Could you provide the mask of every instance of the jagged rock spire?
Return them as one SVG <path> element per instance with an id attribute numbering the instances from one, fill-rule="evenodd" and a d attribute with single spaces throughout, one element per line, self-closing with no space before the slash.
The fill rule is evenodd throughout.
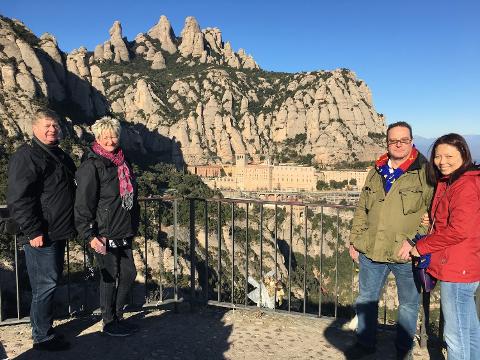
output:
<path id="1" fill-rule="evenodd" d="M 200 57 L 204 50 L 204 38 L 197 21 L 194 17 L 190 16 L 185 19 L 185 25 L 181 33 L 182 41 L 179 47 L 179 51 L 184 58 L 190 55 L 194 57 Z"/>
<path id="2" fill-rule="evenodd" d="M 147 32 L 149 36 L 160 41 L 162 49 L 172 54 L 176 52 L 177 48 L 174 42 L 175 36 L 174 32 L 168 19 L 166 16 L 162 15 L 159 20 L 160 21 Z"/>
<path id="3" fill-rule="evenodd" d="M 128 61 L 130 60 L 128 50 L 126 45 L 123 39 L 122 32 L 122 27 L 120 21 L 115 21 L 109 31 L 110 37 L 110 43 L 113 48 L 114 58 L 114 62 Z"/>

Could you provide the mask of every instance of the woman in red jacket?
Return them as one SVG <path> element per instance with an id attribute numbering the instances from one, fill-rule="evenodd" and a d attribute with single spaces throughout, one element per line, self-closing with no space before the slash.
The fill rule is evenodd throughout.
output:
<path id="1" fill-rule="evenodd" d="M 449 360 L 467 360 L 480 359 L 480 325 L 475 306 L 474 295 L 480 280 L 480 171 L 474 164 L 467 144 L 464 138 L 457 134 L 447 134 L 437 139 L 434 144 L 430 160 L 431 169 L 430 180 L 435 181 L 437 185 L 430 212 L 430 218 L 433 223 L 433 232 L 419 241 L 410 253 L 417 257 L 431 252 L 431 261 L 427 271 L 431 275 L 441 281 L 441 299 L 442 311 L 445 321 L 444 335 L 446 340 Z"/>

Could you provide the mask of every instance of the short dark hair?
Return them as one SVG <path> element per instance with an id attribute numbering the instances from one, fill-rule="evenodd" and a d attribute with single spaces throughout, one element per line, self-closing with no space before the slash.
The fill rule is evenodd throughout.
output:
<path id="1" fill-rule="evenodd" d="M 59 122 L 60 118 L 58 114 L 53 110 L 46 108 L 40 108 L 36 110 L 32 119 L 32 125 L 34 125 L 41 119 L 48 118 L 53 119 Z"/>
<path id="2" fill-rule="evenodd" d="M 475 166 L 468 145 L 466 141 L 461 135 L 454 133 L 450 133 L 440 137 L 435 141 L 431 147 L 431 151 L 429 164 L 427 174 L 428 179 L 431 184 L 436 184 L 438 180 L 443 176 L 435 165 L 434 161 L 435 157 L 435 152 L 437 147 L 442 144 L 446 144 L 454 147 L 460 152 L 463 162 L 459 169 L 458 169 L 451 174 L 449 178 L 449 182 L 452 183 L 460 177 L 464 173 L 471 168 Z"/>
<path id="3" fill-rule="evenodd" d="M 403 127 L 408 128 L 410 134 L 410 138 L 413 138 L 412 129 L 412 127 L 408 123 L 403 121 L 399 121 L 391 124 L 387 127 L 386 135 L 388 140 L 388 133 L 392 128 L 399 127 Z"/>

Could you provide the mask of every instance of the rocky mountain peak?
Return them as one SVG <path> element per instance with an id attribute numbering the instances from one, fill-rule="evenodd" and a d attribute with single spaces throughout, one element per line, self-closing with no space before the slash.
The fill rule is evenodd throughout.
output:
<path id="1" fill-rule="evenodd" d="M 185 20 L 184 27 L 181 32 L 181 36 L 183 39 L 186 35 L 199 33 L 201 32 L 200 27 L 195 17 L 191 16 L 188 16 Z"/>
<path id="2" fill-rule="evenodd" d="M 206 41 L 210 48 L 212 50 L 219 54 L 223 53 L 223 47 L 222 34 L 219 28 L 207 28 L 202 31 L 202 32 Z"/>
<path id="3" fill-rule="evenodd" d="M 49 33 L 45 33 L 40 36 L 41 43 L 51 43 L 56 47 L 58 48 L 58 44 L 57 40 L 55 36 Z"/>
<path id="4" fill-rule="evenodd" d="M 121 39 L 123 38 L 122 31 L 122 26 L 119 20 L 115 21 L 109 31 L 109 32 L 111 39 Z"/>
<path id="5" fill-rule="evenodd" d="M 131 130 L 128 137 L 136 147 L 155 153 L 171 152 L 172 156 L 181 156 L 186 163 L 233 162 L 236 153 L 247 153 L 250 158 L 259 161 L 265 156 L 307 164 L 331 164 L 345 159 L 370 160 L 381 151 L 385 130 L 385 118 L 373 108 L 371 92 L 365 82 L 357 78 L 355 73 L 346 69 L 289 74 L 261 71 L 251 55 L 242 49 L 236 53 L 228 41 L 224 43 L 220 28 L 201 29 L 194 17 L 186 18 L 181 40 L 175 37 L 167 18 L 162 16 L 157 24 L 146 33 L 137 34 L 134 42 L 124 41 L 121 23 L 115 22 L 110 30 L 110 38 L 96 47 L 93 54 L 82 46 L 67 55 L 60 50 L 54 35 L 44 34 L 39 38 L 11 19 L 0 17 L 0 126 L 8 136 L 21 137 L 30 133 L 29 118 L 39 103 L 48 104 L 65 116 L 70 117 L 77 127 L 84 126 L 108 112 L 129 124 L 128 128 L 138 130 L 137 136 Z M 73 133 L 82 134 L 77 128 Z"/>
<path id="6" fill-rule="evenodd" d="M 175 35 L 170 23 L 170 22 L 166 16 L 162 15 L 159 20 L 157 24 L 150 29 L 147 34 L 152 38 L 160 41 L 162 49 L 172 54 L 176 52 L 177 48 L 175 44 Z"/>
<path id="7" fill-rule="evenodd" d="M 179 47 L 180 54 L 184 57 L 190 56 L 194 57 L 201 57 L 205 49 L 204 38 L 199 25 L 197 21 L 194 17 L 190 16 L 186 18 L 184 27 L 181 33 L 182 41 Z"/>
<path id="8" fill-rule="evenodd" d="M 129 61 L 130 59 L 128 50 L 126 44 L 123 39 L 121 22 L 115 21 L 109 31 L 110 37 L 110 44 L 113 49 L 112 50 L 114 56 L 114 60 L 117 64 L 122 61 Z"/>
<path id="9" fill-rule="evenodd" d="M 229 42 L 224 46 L 221 30 L 214 27 L 201 30 L 200 26 L 195 18 L 191 16 L 187 17 L 180 38 L 176 38 L 175 34 L 167 17 L 162 15 L 157 23 L 145 33 L 141 33 L 136 36 L 133 47 L 122 39 L 122 28 L 120 22 L 116 21 L 110 30 L 110 39 L 95 47 L 93 60 L 98 62 L 113 61 L 117 63 L 132 61 L 130 54 L 135 53 L 151 63 L 150 67 L 155 70 L 160 70 L 167 67 L 165 56 L 170 55 L 177 57 L 176 63 L 185 63 L 190 66 L 194 66 L 199 63 L 226 65 L 238 69 L 244 68 L 251 69 L 260 69 L 251 55 L 246 55 L 245 51 L 240 49 L 238 54 L 233 51 Z"/>

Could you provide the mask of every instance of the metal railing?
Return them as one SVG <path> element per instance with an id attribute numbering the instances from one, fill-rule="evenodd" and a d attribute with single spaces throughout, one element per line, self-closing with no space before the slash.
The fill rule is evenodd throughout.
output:
<path id="1" fill-rule="evenodd" d="M 241 199 L 148 197 L 141 199 L 141 236 L 137 238 L 136 247 L 142 262 L 144 294 L 140 300 L 132 294 L 132 304 L 148 308 L 188 301 L 191 305 L 204 304 L 233 308 L 258 309 L 320 317 L 348 317 L 354 315 L 353 304 L 355 299 L 358 267 L 348 256 L 348 243 L 349 221 L 354 208 L 349 206 L 262 201 Z M 88 292 L 96 286 L 92 274 L 92 257 L 85 242 L 71 241 L 66 248 L 66 286 L 65 312 L 70 315 L 80 312 L 90 312 L 97 307 Z M 22 303 L 23 286 L 18 282 L 25 270 L 20 268 L 20 253 L 16 237 L 13 237 L 13 258 L 15 273 L 15 290 L 0 288 L 0 325 L 29 321 L 24 317 L 26 305 Z M 419 335 L 422 347 L 426 345 L 427 330 L 432 327 L 441 328 L 441 322 L 430 323 L 430 297 L 424 294 L 424 308 Z M 380 323 L 390 324 L 394 315 L 387 305 L 387 291 L 383 295 L 383 309 Z M 77 306 L 73 305 L 71 288 L 79 277 L 83 293 L 82 300 L 77 296 Z M 3 295 L 15 293 L 15 306 L 8 307 L 13 317 L 4 317 L 5 302 Z M 273 306 L 266 308 L 263 296 L 273 297 Z M 257 301 L 252 300 L 255 284 L 259 284 Z M 267 273 L 273 282 L 273 291 L 268 292 Z M 283 290 L 287 302 L 281 304 Z M 149 262 L 151 253 L 157 259 Z M 81 263 L 73 261 L 78 260 L 80 249 Z M 78 271 L 71 271 L 74 264 Z"/>

